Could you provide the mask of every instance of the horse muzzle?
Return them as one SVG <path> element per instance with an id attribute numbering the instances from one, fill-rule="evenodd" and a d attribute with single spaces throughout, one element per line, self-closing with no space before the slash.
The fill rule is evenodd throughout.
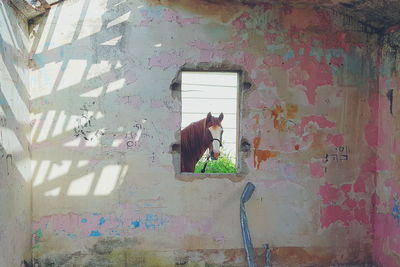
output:
<path id="1" fill-rule="evenodd" d="M 214 152 L 214 150 L 211 154 L 211 159 L 213 160 L 217 160 L 219 158 L 220 154 L 219 152 Z"/>

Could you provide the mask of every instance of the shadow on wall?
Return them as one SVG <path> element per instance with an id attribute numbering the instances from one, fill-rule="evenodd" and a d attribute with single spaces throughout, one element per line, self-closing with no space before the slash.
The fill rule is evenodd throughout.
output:
<path id="1" fill-rule="evenodd" d="M 133 69 L 149 62 L 140 62 L 127 54 L 127 49 L 134 50 L 136 40 L 129 40 L 129 31 L 132 26 L 132 9 L 140 9 L 143 5 L 128 3 L 122 0 L 98 1 L 83 0 L 75 3 L 63 2 L 54 6 L 48 15 L 37 18 L 31 29 L 32 43 L 30 66 L 31 71 L 30 110 L 33 118 L 32 125 L 32 173 L 34 224 L 34 248 L 38 248 L 43 232 L 43 227 L 51 220 L 73 220 L 74 229 L 66 227 L 61 228 L 72 236 L 79 232 L 79 237 L 117 236 L 115 229 L 132 228 L 155 228 L 164 223 L 164 219 L 152 213 L 137 213 L 131 209 L 127 212 L 117 209 L 122 214 L 110 215 L 110 211 L 114 211 L 118 202 L 127 203 L 123 198 L 131 199 L 133 194 L 133 183 L 140 185 L 146 184 L 144 177 L 152 170 L 173 172 L 169 151 L 169 144 L 165 142 L 165 131 L 155 124 L 161 119 L 152 117 L 152 111 L 160 105 L 164 107 L 164 102 L 169 91 L 155 99 L 154 92 L 147 92 L 148 85 L 138 83 L 138 72 Z M 103 231 L 101 227 L 105 222 L 123 216 L 121 224 L 116 223 Z M 137 205 L 161 206 L 163 200 L 155 198 Z M 179 110 L 177 103 L 173 102 L 169 108 Z M 99 10 L 95 5 L 107 5 Z M 138 199 L 146 198 L 146 191 Z M 104 9 L 104 13 L 100 16 L 98 11 Z M 72 210 L 80 215 L 67 213 Z M 60 214 L 57 218 L 47 215 Z M 158 41 L 154 46 L 156 50 Z"/>
<path id="2" fill-rule="evenodd" d="M 27 86 L 29 82 L 29 78 L 27 66 L 28 36 L 28 27 L 12 8 L 8 5 L 8 1 L 1 1 L 0 6 L 0 51 L 1 55 L 0 62 L 0 215 L 0 257 L 2 266 L 18 266 L 24 258 L 30 259 L 31 233 L 31 178 L 29 156 L 29 111 Z"/>
<path id="3" fill-rule="evenodd" d="M 135 96 L 135 89 L 129 85 L 135 81 L 135 74 L 128 70 L 133 61 L 126 57 L 122 51 L 126 41 L 124 33 L 127 22 L 130 18 L 129 8 L 123 8 L 125 1 L 107 1 L 109 8 L 119 5 L 119 11 L 128 10 L 122 14 L 116 10 L 103 14 L 101 22 L 94 22 L 102 26 L 94 32 L 84 23 L 91 0 L 81 1 L 80 10 L 66 11 L 64 2 L 53 7 L 54 11 L 47 16 L 38 18 L 32 33 L 35 37 L 33 41 L 31 66 L 32 76 L 31 109 L 33 114 L 32 143 L 33 181 L 34 195 L 50 200 L 61 197 L 88 201 L 92 195 L 107 202 L 107 198 L 117 187 L 121 186 L 128 169 L 126 158 L 127 153 L 140 151 L 143 137 L 147 131 L 146 118 L 131 114 L 131 118 L 118 118 L 121 110 L 129 108 L 135 113 L 134 104 L 138 100 Z M 74 26 L 73 32 L 64 29 L 60 30 L 60 17 L 63 9 L 64 16 L 72 16 L 62 23 Z M 96 27 L 99 25 L 89 25 L 89 27 Z M 114 124 L 119 129 L 113 129 Z"/>

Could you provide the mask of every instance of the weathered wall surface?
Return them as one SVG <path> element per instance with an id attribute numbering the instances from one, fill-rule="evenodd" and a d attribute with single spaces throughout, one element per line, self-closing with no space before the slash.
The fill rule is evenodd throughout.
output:
<path id="1" fill-rule="evenodd" d="M 8 1 L 1 1 L 0 6 L 0 125 L 0 266 L 19 266 L 24 259 L 30 260 L 31 234 L 31 190 L 30 181 L 31 177 L 29 157 L 29 143 L 30 119 L 27 90 L 29 82 L 28 55 L 29 44 L 28 39 L 28 24 L 10 6 Z"/>
<path id="2" fill-rule="evenodd" d="M 371 262 L 372 226 L 371 214 L 376 164 L 377 117 L 370 101 L 377 90 L 378 38 L 366 27 L 358 24 L 350 18 L 325 10 L 300 9 L 271 5 L 215 4 L 203 1 L 70 0 L 53 7 L 49 15 L 38 20 L 34 29 L 36 49 L 32 59 L 31 97 L 34 120 L 32 130 L 34 259 L 45 266 L 79 265 L 100 266 L 173 266 L 177 264 L 243 266 L 244 262 L 239 220 L 239 198 L 245 182 L 251 181 L 257 186 L 254 197 L 247 204 L 249 221 L 255 248 L 267 242 L 273 247 L 274 266 L 325 265 L 336 263 Z M 244 93 L 241 132 L 251 145 L 251 152 L 246 160 L 249 174 L 237 183 L 224 178 L 187 181 L 176 180 L 170 150 L 180 126 L 180 101 L 171 95 L 170 84 L 183 64 L 195 65 L 202 62 L 240 66 L 250 77 L 253 86 Z"/>
<path id="3" fill-rule="evenodd" d="M 376 120 L 376 140 L 372 145 L 376 149 L 377 157 L 376 168 L 377 172 L 376 189 L 374 200 L 375 211 L 373 224 L 374 228 L 374 245 L 373 250 L 375 259 L 381 266 L 390 267 L 399 266 L 400 262 L 400 183 L 399 179 L 400 163 L 400 86 L 399 38 L 399 28 L 395 27 L 389 29 L 383 39 L 382 53 L 380 62 L 379 91 L 371 97 L 369 101 L 371 110 L 377 111 Z"/>

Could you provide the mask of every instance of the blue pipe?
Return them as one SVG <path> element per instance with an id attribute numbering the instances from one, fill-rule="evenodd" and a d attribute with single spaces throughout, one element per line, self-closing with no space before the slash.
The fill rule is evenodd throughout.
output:
<path id="1" fill-rule="evenodd" d="M 253 247 L 251 239 L 250 232 L 248 227 L 248 223 L 244 203 L 246 203 L 251 197 L 255 189 L 255 185 L 250 182 L 248 182 L 245 187 L 242 193 L 240 201 L 240 220 L 243 242 L 246 254 L 246 258 L 247 266 L 250 267 L 257 267 L 254 261 L 254 256 Z"/>

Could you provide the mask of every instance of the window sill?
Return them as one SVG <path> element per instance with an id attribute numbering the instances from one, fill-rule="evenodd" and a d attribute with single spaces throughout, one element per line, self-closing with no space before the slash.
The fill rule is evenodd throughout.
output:
<path id="1" fill-rule="evenodd" d="M 246 176 L 245 174 L 241 173 L 176 173 L 175 176 L 176 179 L 182 181 L 191 182 L 195 180 L 214 179 L 227 179 L 232 181 L 233 182 L 238 182 L 243 180 Z"/>

